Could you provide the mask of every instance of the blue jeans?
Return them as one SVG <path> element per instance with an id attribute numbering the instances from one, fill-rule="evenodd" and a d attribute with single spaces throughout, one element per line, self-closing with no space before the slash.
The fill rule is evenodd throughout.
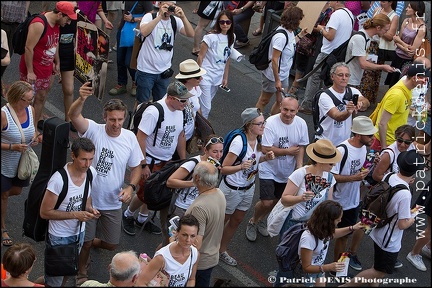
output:
<path id="1" fill-rule="evenodd" d="M 234 28 L 234 32 L 237 40 L 244 43 L 248 41 L 249 40 L 247 35 L 240 24 L 243 20 L 249 19 L 254 15 L 254 11 L 251 7 L 238 14 L 234 15 L 233 18 L 235 24 Z"/>
<path id="2" fill-rule="evenodd" d="M 204 270 L 197 270 L 196 272 L 196 276 L 195 287 L 210 287 L 210 283 L 212 271 L 214 267 L 209 268 Z"/>
<path id="3" fill-rule="evenodd" d="M 170 78 L 162 79 L 160 74 L 152 74 L 144 72 L 137 70 L 135 76 L 135 82 L 137 86 L 137 90 L 136 99 L 138 103 L 147 102 L 150 100 L 150 94 L 153 98 L 153 101 L 157 101 L 161 99 L 166 95 L 167 91 L 167 87 L 170 82 Z"/>
<path id="4" fill-rule="evenodd" d="M 128 78 L 127 71 L 129 71 L 129 73 L 134 82 L 135 76 L 136 70 L 131 68 L 130 67 L 131 54 L 132 54 L 133 47 L 121 47 L 117 44 L 117 70 L 118 84 L 126 86 L 128 82 Z M 116 34 L 117 43 L 120 43 L 120 39 L 121 29 L 118 29 L 117 36 Z"/>
<path id="5" fill-rule="evenodd" d="M 81 250 L 84 240 L 84 232 L 81 232 L 80 234 L 67 237 L 61 237 L 55 236 L 51 234 L 48 234 L 48 242 L 49 240 L 52 246 L 64 245 L 72 243 L 77 241 L 79 236 L 80 242 L 79 249 Z M 45 284 L 51 287 L 61 287 L 62 283 L 64 279 L 64 276 L 49 276 L 45 273 Z"/>

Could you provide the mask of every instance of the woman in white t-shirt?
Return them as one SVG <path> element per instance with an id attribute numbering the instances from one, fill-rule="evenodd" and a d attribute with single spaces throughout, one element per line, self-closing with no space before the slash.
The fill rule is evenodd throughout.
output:
<path id="1" fill-rule="evenodd" d="M 373 170 L 372 177 L 375 181 L 381 181 L 386 173 L 391 172 L 398 172 L 399 170 L 397 163 L 397 159 L 400 153 L 406 151 L 412 150 L 417 148 L 417 150 L 420 154 L 424 154 L 423 150 L 426 154 L 425 145 L 415 142 L 415 128 L 410 125 L 402 125 L 396 129 L 395 134 L 396 141 L 381 151 L 379 161 Z"/>
<path id="2" fill-rule="evenodd" d="M 160 270 L 165 270 L 170 277 L 168 287 L 194 287 L 199 253 L 196 247 L 192 245 L 195 241 L 198 234 L 199 226 L 199 222 L 191 213 L 180 218 L 176 231 L 175 238 L 176 240 L 156 251 L 155 255 L 148 265 L 144 266 L 134 286 L 148 286 Z"/>
<path id="3" fill-rule="evenodd" d="M 176 170 L 167 180 L 167 187 L 178 189 L 180 190 L 174 203 L 171 203 L 169 211 L 169 217 L 178 216 L 182 217 L 188 208 L 199 194 L 197 187 L 194 184 L 192 178 L 185 178 L 193 172 L 197 163 L 203 161 L 207 161 L 213 163 L 216 167 L 221 168 L 219 161 L 223 152 L 223 138 L 213 134 L 208 136 L 203 147 L 204 154 L 192 157 L 199 161 L 196 163 L 193 161 L 187 161 Z"/>
<path id="4" fill-rule="evenodd" d="M 223 10 L 219 14 L 216 20 L 216 23 L 212 30 L 208 34 L 204 36 L 201 45 L 199 54 L 197 60 L 198 64 L 207 71 L 200 84 L 200 87 L 202 91 L 201 97 L 199 98 L 201 107 L 202 115 L 207 119 L 211 109 L 211 103 L 218 89 L 219 84 L 226 88 L 228 85 L 228 79 L 230 59 L 231 52 L 235 41 L 233 15 L 231 11 Z"/>
<path id="5" fill-rule="evenodd" d="M 328 250 L 330 240 L 336 238 L 342 237 L 356 230 L 362 229 L 363 225 L 359 222 L 352 226 L 348 226 L 343 228 L 336 228 L 342 217 L 343 213 L 343 208 L 338 202 L 331 200 L 326 200 L 317 206 L 307 223 L 307 229 L 302 233 L 298 248 L 298 253 L 303 270 L 306 274 L 304 278 L 308 281 L 304 286 L 311 287 L 315 286 L 322 287 L 326 286 L 326 281 L 320 277 L 325 277 L 325 272 L 333 271 L 338 272 L 343 271 L 348 262 L 333 262 L 328 264 L 324 264 Z"/>
<path id="6" fill-rule="evenodd" d="M 234 136 L 230 143 L 224 143 L 229 146 L 227 155 L 222 161 L 222 167 L 221 171 L 223 175 L 219 188 L 224 193 L 226 200 L 225 225 L 220 247 L 220 255 L 219 259 L 230 266 L 237 266 L 237 261 L 226 252 L 228 245 L 252 204 L 255 190 L 255 178 L 258 173 L 258 166 L 260 162 L 271 160 L 275 158 L 273 151 L 269 151 L 264 155 L 261 150 L 261 139 L 264 132 L 265 122 L 264 117 L 259 108 L 246 108 L 241 115 L 243 125 L 241 135 Z"/>

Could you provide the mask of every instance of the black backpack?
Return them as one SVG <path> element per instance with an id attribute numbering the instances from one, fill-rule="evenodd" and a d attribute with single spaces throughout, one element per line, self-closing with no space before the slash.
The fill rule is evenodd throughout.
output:
<path id="1" fill-rule="evenodd" d="M 340 105 L 345 105 L 345 103 L 339 100 L 328 88 L 324 88 L 317 91 L 314 95 L 312 101 L 312 113 L 315 135 L 316 136 L 320 136 L 323 132 L 323 128 L 321 127 L 321 123 L 329 116 L 325 115 L 320 118 L 319 117 L 319 99 L 322 93 L 325 93 L 330 96 L 333 101 L 334 105 L 337 107 Z M 352 89 L 349 87 L 347 87 L 345 93 L 343 100 L 351 100 L 352 98 Z"/>
<path id="2" fill-rule="evenodd" d="M 139 124 L 142 118 L 143 113 L 147 108 L 148 107 L 152 105 L 156 107 L 158 110 L 159 114 L 156 126 L 153 132 L 155 135 L 153 145 L 154 147 L 156 143 L 156 137 L 158 129 L 161 128 L 161 124 L 164 120 L 164 112 L 163 108 L 161 104 L 156 102 L 143 102 L 138 105 L 136 109 L 133 113 L 130 110 L 129 115 L 129 122 L 127 126 L 127 128 L 133 132 L 135 134 L 137 134 Z"/>
<path id="3" fill-rule="evenodd" d="M 361 31 L 352 34 L 352 36 L 338 47 L 333 50 L 324 60 L 324 64 L 322 65 L 320 75 L 320 79 L 324 81 L 324 85 L 328 87 L 332 85 L 332 81 L 330 76 L 330 72 L 331 68 L 335 63 L 340 62 L 344 62 L 347 64 L 353 60 L 355 56 L 351 57 L 346 63 L 345 60 L 348 46 L 349 42 L 354 35 L 359 34 L 363 36 L 365 40 L 365 50 L 369 39 L 366 39 L 366 35 Z"/>
<path id="4" fill-rule="evenodd" d="M 400 190 L 409 189 L 408 187 L 402 184 L 399 184 L 393 187 L 389 185 L 388 181 L 391 176 L 395 174 L 395 172 L 387 174 L 385 178 L 380 182 L 367 191 L 363 199 L 362 204 L 362 210 L 366 210 L 375 215 L 380 219 L 374 223 L 377 223 L 376 228 L 381 228 L 390 223 L 397 213 L 391 216 L 387 215 L 386 209 L 388 204 L 394 195 Z"/>
<path id="5" fill-rule="evenodd" d="M 282 239 L 276 248 L 276 258 L 279 265 L 279 269 L 284 272 L 289 271 L 293 271 L 296 267 L 300 261 L 298 253 L 298 248 L 301 237 L 303 232 L 308 229 L 306 223 L 297 223 L 289 228 L 283 235 Z M 315 236 L 316 244 L 314 251 L 318 244 L 318 240 Z"/>
<path id="6" fill-rule="evenodd" d="M 30 209 L 25 209 L 25 218 L 33 218 L 33 227 L 28 227 L 24 226 L 23 232 L 23 236 L 27 236 L 37 242 L 40 241 L 44 241 L 45 239 L 46 232 L 48 228 L 48 219 L 43 219 L 40 215 L 40 206 L 42 202 L 45 192 L 41 194 L 40 193 L 38 201 L 39 205 L 34 206 Z M 57 210 L 60 205 L 65 198 L 67 194 L 68 190 L 68 179 L 67 174 L 64 168 L 60 168 L 58 171 L 62 177 L 63 182 L 63 186 L 56 203 L 54 209 Z M 86 183 L 86 187 L 91 184 L 93 179 L 93 175 L 89 168 L 87 171 Z M 84 198 L 82 203 L 85 203 Z M 28 205 L 27 208 L 31 208 Z M 26 223 L 26 221 L 23 222 Z"/>
<path id="7" fill-rule="evenodd" d="M 175 189 L 167 187 L 166 184 L 169 177 L 183 164 L 188 161 L 194 161 L 196 166 L 199 161 L 195 158 L 188 158 L 190 159 L 185 159 L 170 161 L 160 170 L 153 172 L 146 180 L 143 187 L 144 193 L 144 201 L 147 205 L 150 210 L 156 211 L 160 210 L 169 206 Z M 183 179 L 188 180 L 192 176 L 193 170 Z"/>
<path id="8" fill-rule="evenodd" d="M 264 70 L 268 68 L 271 61 L 271 59 L 268 59 L 268 55 L 271 42 L 273 36 L 278 33 L 282 33 L 285 35 L 286 39 L 286 43 L 284 47 L 285 48 L 288 43 L 288 36 L 285 30 L 275 28 L 269 33 L 263 37 L 258 46 L 254 48 L 249 57 L 249 62 L 254 65 L 259 70 Z M 280 67 L 281 58 L 280 56 L 279 61 L 279 65 Z"/>
<path id="9" fill-rule="evenodd" d="M 28 34 L 28 31 L 30 23 L 37 17 L 41 18 L 43 20 L 44 24 L 44 29 L 40 39 L 45 35 L 47 28 L 48 23 L 46 18 L 45 15 L 41 14 L 34 14 L 32 15 L 27 17 L 23 22 L 18 25 L 16 30 L 15 31 L 12 36 L 12 45 L 14 53 L 21 55 L 25 54 L 25 47 Z"/>

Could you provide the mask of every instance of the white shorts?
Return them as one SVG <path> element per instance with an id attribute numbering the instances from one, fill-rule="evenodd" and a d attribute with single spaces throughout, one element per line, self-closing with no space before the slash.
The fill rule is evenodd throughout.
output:
<path id="1" fill-rule="evenodd" d="M 224 194 L 226 199 L 226 210 L 224 214 L 231 215 L 236 211 L 234 210 L 247 211 L 251 207 L 254 195 L 255 188 L 255 184 L 247 190 L 235 190 L 228 187 L 222 179 L 219 187 Z"/>

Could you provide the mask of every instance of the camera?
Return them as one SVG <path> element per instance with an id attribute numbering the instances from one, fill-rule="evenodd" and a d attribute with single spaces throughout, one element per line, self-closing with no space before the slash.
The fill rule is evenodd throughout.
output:
<path id="1" fill-rule="evenodd" d="M 176 6 L 172 5 L 168 7 L 168 12 L 174 13 L 175 11 Z"/>
<path id="2" fill-rule="evenodd" d="M 208 162 L 212 164 L 217 168 L 220 166 L 221 166 L 220 162 L 212 157 L 210 155 L 207 159 L 207 163 Z"/>
<path id="3" fill-rule="evenodd" d="M 163 42 L 161 46 L 160 45 L 159 50 L 163 50 L 170 51 L 173 49 L 173 45 L 170 44 L 166 42 Z"/>

